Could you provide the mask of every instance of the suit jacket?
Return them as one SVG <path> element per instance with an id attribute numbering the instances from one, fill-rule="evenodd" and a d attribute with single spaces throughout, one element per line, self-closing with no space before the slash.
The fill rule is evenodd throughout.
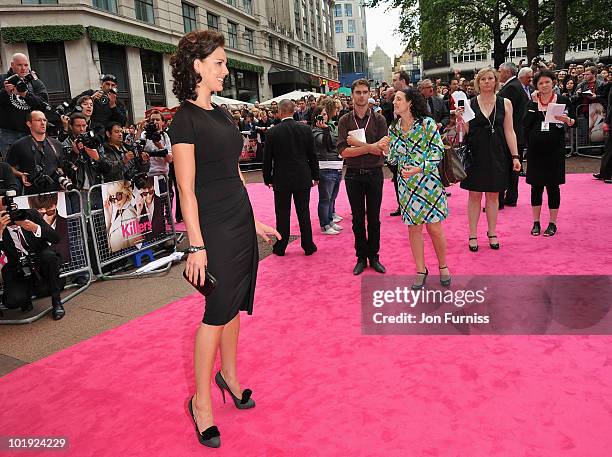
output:
<path id="1" fill-rule="evenodd" d="M 23 236 L 27 244 L 26 249 L 29 253 L 38 253 L 49 247 L 49 244 L 57 244 L 60 240 L 60 235 L 46 223 L 38 211 L 26 208 L 27 218 L 41 227 L 41 238 L 36 237 L 32 232 L 22 229 Z M 7 258 L 8 262 L 5 268 L 18 263 L 21 256 L 21 252 L 16 247 L 10 233 L 8 227 L 2 234 L 2 239 L 0 242 L 0 250 L 4 252 Z"/>
<path id="2" fill-rule="evenodd" d="M 433 106 L 433 112 L 430 113 L 431 117 L 438 123 L 442 124 L 443 128 L 449 124 L 450 120 L 450 114 L 448 109 L 444 100 L 436 96 L 432 96 L 431 98 Z M 425 99 L 429 110 L 430 110 L 429 103 L 429 99 Z"/>
<path id="3" fill-rule="evenodd" d="M 70 256 L 68 226 L 67 219 L 58 215 L 56 215 L 55 230 L 60 238 L 60 241 L 51 248 L 57 252 L 60 256 L 62 263 L 70 262 L 71 259 Z"/>
<path id="4" fill-rule="evenodd" d="M 498 95 L 511 101 L 513 109 L 513 125 L 515 133 L 517 137 L 517 142 L 520 146 L 525 144 L 523 121 L 529 100 L 525 91 L 521 83 L 517 78 L 514 78 L 508 82 L 499 90 Z"/>
<path id="5" fill-rule="evenodd" d="M 153 198 L 153 213 L 151 219 L 151 232 L 145 236 L 148 238 L 153 238 L 157 236 L 165 231 L 165 224 L 163 210 L 162 198 L 156 195 Z M 144 223 L 149 222 L 149 218 L 146 212 L 146 208 L 143 208 L 143 212 L 140 217 L 139 223 L 143 224 Z"/>
<path id="6" fill-rule="evenodd" d="M 319 181 L 319 168 L 314 146 L 314 138 L 311 128 L 292 119 L 286 119 L 279 124 L 270 129 L 267 133 L 264 151 L 263 176 L 266 185 L 272 184 L 275 191 L 295 191 L 309 189 L 312 185 L 312 180 Z"/>

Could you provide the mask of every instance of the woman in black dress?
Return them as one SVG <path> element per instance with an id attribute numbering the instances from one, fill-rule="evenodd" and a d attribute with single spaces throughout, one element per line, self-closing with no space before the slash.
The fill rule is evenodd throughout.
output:
<path id="1" fill-rule="evenodd" d="M 210 386 L 210 381 L 218 347 L 221 354 L 221 368 L 214 380 L 221 390 L 225 401 L 225 390 L 240 410 L 255 407 L 250 389 L 241 390 L 238 380 L 236 366 L 237 343 L 239 331 L 239 310 L 245 310 L 251 315 L 258 262 L 258 254 L 256 233 L 271 243 L 269 236 L 281 237 L 274 229 L 257 221 L 254 216 L 238 164 L 243 145 L 243 137 L 233 124 L 229 113 L 211 103 L 211 92 L 222 90 L 224 78 L 228 74 L 223 34 L 211 31 L 196 31 L 183 36 L 171 61 L 174 84 L 173 91 L 182 104 L 175 114 L 169 131 L 182 211 L 190 243 L 186 272 L 191 283 L 204 285 L 206 267 L 216 278 L 219 284 L 206 299 L 204 317 L 196 335 L 194 360 L 196 384 L 196 392 L 189 404 L 200 444 L 217 448 L 220 444 L 219 432 L 213 421 Z"/>
<path id="2" fill-rule="evenodd" d="M 531 200 L 534 222 L 531 234 L 535 236 L 541 235 L 540 218 L 544 188 L 546 188 L 550 215 L 550 223 L 542 235 L 547 236 L 554 236 L 557 230 L 556 224 L 560 200 L 560 184 L 565 184 L 565 125 L 574 126 L 575 120 L 566 114 L 555 118 L 562 123 L 544 122 L 549 103 L 564 104 L 566 113 L 572 113 L 570 98 L 556 95 L 553 91 L 555 75 L 552 71 L 542 70 L 534 75 L 534 83 L 537 89 L 537 101 L 529 102 L 524 120 L 525 131 L 528 139 L 528 154 L 527 183 L 531 185 Z"/>
<path id="3" fill-rule="evenodd" d="M 485 210 L 487 219 L 489 244 L 492 249 L 499 249 L 496 233 L 496 225 L 499 206 L 499 192 L 506 190 L 511 170 L 520 171 L 520 165 L 516 138 L 512 121 L 512 105 L 510 100 L 495 96 L 499 80 L 497 71 L 489 66 L 479 70 L 475 80 L 475 88 L 479 95 L 470 100 L 470 105 L 476 117 L 463 126 L 467 133 L 465 140 L 471 151 L 471 164 L 466 171 L 467 177 L 461 182 L 460 187 L 469 190 L 468 210 L 469 228 L 469 250 L 475 253 L 478 249 L 477 238 L 477 227 L 481 209 L 482 193 L 485 193 Z M 461 107 L 455 111 L 462 117 L 465 108 Z"/>

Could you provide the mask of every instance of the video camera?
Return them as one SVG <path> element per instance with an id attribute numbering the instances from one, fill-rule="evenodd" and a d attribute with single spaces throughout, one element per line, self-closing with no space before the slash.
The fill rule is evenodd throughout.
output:
<path id="1" fill-rule="evenodd" d="M 161 132 L 158 131 L 156 123 L 152 121 L 150 121 L 145 124 L 144 131 L 146 140 L 150 140 L 155 143 L 156 142 L 160 142 L 162 138 Z"/>
<path id="2" fill-rule="evenodd" d="M 75 189 L 74 185 L 70 179 L 66 177 L 62 170 L 56 169 L 49 175 L 45 174 L 42 165 L 35 164 L 34 172 L 30 174 L 30 181 L 37 191 L 45 191 L 52 187 L 55 183 L 63 190 L 69 191 Z"/>
<path id="3" fill-rule="evenodd" d="M 22 78 L 18 74 L 14 74 L 4 80 L 7 82 L 15 86 L 18 92 L 26 92 L 28 89 L 28 84 L 32 82 L 35 78 L 29 73 Z"/>
<path id="4" fill-rule="evenodd" d="M 16 194 L 16 190 L 0 190 L 0 196 L 2 197 L 4 205 L 9 216 L 10 217 L 11 225 L 13 225 L 18 221 L 22 221 L 27 219 L 27 215 L 25 209 L 19 209 L 14 201 Z"/>
<path id="5" fill-rule="evenodd" d="M 109 102 L 110 101 L 108 96 L 105 92 L 98 100 L 98 102 L 103 105 L 107 105 Z M 111 92 L 116 95 L 117 95 L 118 92 L 117 92 L 116 88 L 112 88 L 107 92 Z"/>

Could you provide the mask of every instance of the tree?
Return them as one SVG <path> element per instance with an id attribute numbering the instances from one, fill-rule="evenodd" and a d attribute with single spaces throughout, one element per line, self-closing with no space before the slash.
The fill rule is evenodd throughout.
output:
<path id="1" fill-rule="evenodd" d="M 563 68 L 565 64 L 565 56 L 568 46 L 568 28 L 569 30 L 568 18 L 569 0 L 557 0 L 555 5 L 554 16 L 554 38 L 553 61 L 559 69 Z"/>

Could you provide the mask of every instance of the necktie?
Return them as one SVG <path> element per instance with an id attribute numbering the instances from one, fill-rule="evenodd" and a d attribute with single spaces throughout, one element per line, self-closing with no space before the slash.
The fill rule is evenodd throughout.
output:
<path id="1" fill-rule="evenodd" d="M 433 115 L 434 111 L 433 105 L 433 101 L 432 98 L 428 98 L 427 103 L 428 101 L 429 113 Z"/>
<path id="2" fill-rule="evenodd" d="M 25 254 L 27 254 L 27 249 L 28 245 L 22 232 L 21 228 L 20 227 L 17 231 L 17 235 L 22 247 L 21 251 Z"/>
<path id="3" fill-rule="evenodd" d="M 530 97 L 530 93 L 529 88 L 528 86 L 524 86 L 524 89 L 526 94 L 529 99 Z"/>

